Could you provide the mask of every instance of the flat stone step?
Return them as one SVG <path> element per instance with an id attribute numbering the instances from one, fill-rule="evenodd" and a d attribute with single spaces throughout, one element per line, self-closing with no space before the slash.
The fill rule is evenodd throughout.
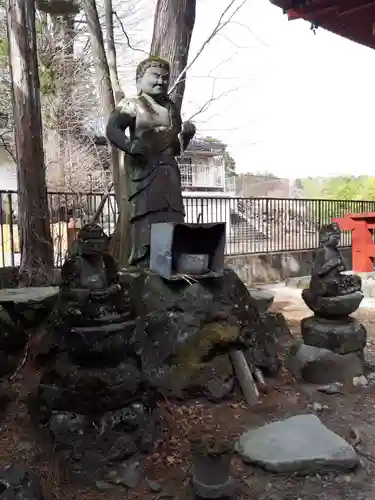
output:
<path id="1" fill-rule="evenodd" d="M 354 469 L 359 463 L 359 459 L 353 447 L 340 437 L 323 425 L 317 416 L 310 414 L 291 417 L 285 420 L 272 423 L 257 429 L 252 429 L 241 436 L 235 445 L 236 452 L 240 455 L 244 462 L 260 466 L 270 472 L 281 473 L 296 473 L 306 475 L 313 473 L 322 473 L 330 471 L 345 471 Z"/>

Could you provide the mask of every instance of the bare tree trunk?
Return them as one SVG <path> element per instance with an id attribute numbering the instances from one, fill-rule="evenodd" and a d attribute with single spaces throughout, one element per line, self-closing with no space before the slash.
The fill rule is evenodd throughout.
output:
<path id="1" fill-rule="evenodd" d="M 68 13 L 68 14 L 57 16 L 51 15 L 52 24 L 53 38 L 50 47 L 50 58 L 55 60 L 55 72 L 54 77 L 55 93 L 50 108 L 51 130 L 48 130 L 48 138 L 54 137 L 54 141 L 55 147 L 59 149 L 59 157 L 62 160 L 58 166 L 58 174 L 60 182 L 65 186 L 66 180 L 66 173 L 65 168 L 69 161 L 69 153 L 67 145 L 69 140 L 69 134 L 76 138 L 79 137 L 82 131 L 80 126 L 77 122 L 81 121 L 81 116 L 74 123 L 71 118 L 71 114 L 74 84 L 74 41 L 76 32 L 74 22 L 75 13 Z"/>
<path id="2" fill-rule="evenodd" d="M 196 0 L 158 0 L 155 13 L 153 35 L 150 53 L 167 59 L 171 65 L 171 83 L 175 82 L 187 64 L 190 45 L 193 30 L 195 22 Z M 179 110 L 181 109 L 183 97 L 185 89 L 185 79 L 183 77 L 172 94 L 172 98 L 175 102 Z"/>
<path id="3" fill-rule="evenodd" d="M 121 88 L 118 75 L 117 64 L 117 58 L 114 38 L 113 15 L 113 7 L 112 0 L 104 0 L 105 14 L 105 19 L 107 39 L 107 57 L 112 88 L 116 104 L 125 96 Z"/>
<path id="4" fill-rule="evenodd" d="M 96 0 L 83 0 L 82 3 L 86 16 L 88 29 L 90 36 L 91 45 L 99 88 L 99 94 L 101 98 L 105 121 L 107 122 L 111 113 L 115 107 L 115 103 L 108 62 L 105 50 L 103 37 L 96 5 Z M 120 156 L 118 151 L 114 146 L 110 146 L 116 200 L 119 211 L 119 218 L 116 227 L 115 233 L 112 238 L 112 253 L 122 267 L 128 266 L 128 261 L 130 248 L 129 233 L 129 212 L 127 196 L 127 186 L 124 166 L 124 162 L 120 160 Z"/>
<path id="5" fill-rule="evenodd" d="M 41 285 L 51 282 L 53 273 L 53 249 L 50 226 L 45 171 L 39 87 L 39 79 L 37 65 L 36 32 L 35 25 L 35 6 L 33 1 L 25 0 L 8 0 L 7 22 L 8 26 L 9 56 L 13 95 L 13 108 L 15 128 L 15 137 L 17 157 L 18 193 L 20 228 L 21 262 L 19 273 L 20 286 Z"/>

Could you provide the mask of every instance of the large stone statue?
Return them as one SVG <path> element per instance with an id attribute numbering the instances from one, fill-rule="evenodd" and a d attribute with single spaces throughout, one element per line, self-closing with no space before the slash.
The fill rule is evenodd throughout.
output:
<path id="1" fill-rule="evenodd" d="M 313 266 L 310 286 L 311 294 L 318 296 L 336 296 L 350 294 L 361 290 L 361 281 L 359 277 L 355 275 L 343 275 L 342 273 L 346 268 L 341 254 L 338 248 L 341 236 L 341 230 L 337 223 L 333 223 L 324 226 L 320 229 L 319 236 L 320 248 L 316 251 Z"/>
<path id="2" fill-rule="evenodd" d="M 111 115 L 107 127 L 106 133 L 110 142 L 127 154 L 126 162 L 129 185 L 128 195 L 131 208 L 131 229 L 132 247 L 130 263 L 143 267 L 149 267 L 150 239 L 151 224 L 163 222 L 183 223 L 185 214 L 182 197 L 180 172 L 176 159 L 188 145 L 195 133 L 195 127 L 191 122 L 182 123 L 181 116 L 175 105 L 169 98 L 167 92 L 169 83 L 170 69 L 168 62 L 157 57 L 150 57 L 139 64 L 136 73 L 136 79 L 138 95 L 136 97 L 123 99 Z M 124 133 L 129 131 L 129 137 Z"/>

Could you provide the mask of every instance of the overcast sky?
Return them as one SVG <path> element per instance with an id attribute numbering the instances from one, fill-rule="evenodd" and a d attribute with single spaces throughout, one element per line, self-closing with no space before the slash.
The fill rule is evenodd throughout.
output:
<path id="1" fill-rule="evenodd" d="M 308 23 L 301 21 L 288 21 L 281 10 L 271 5 L 269 0 L 248 0 L 235 19 L 205 50 L 190 71 L 186 90 L 183 113 L 185 118 L 191 117 L 213 95 L 227 94 L 213 101 L 205 113 L 201 113 L 194 118 L 200 134 L 214 136 L 226 142 L 237 163 L 239 172 L 271 172 L 279 176 L 292 178 L 311 175 L 368 174 L 375 175 L 373 119 L 375 115 L 375 52 L 322 30 L 313 35 Z M 228 0 L 197 0 L 197 19 L 190 54 L 192 58 L 216 23 Z M 143 25 L 145 40 L 152 30 L 151 13 Z M 143 0 L 146 11 L 150 12 L 155 0 Z M 135 60 L 143 55 L 138 53 Z"/>

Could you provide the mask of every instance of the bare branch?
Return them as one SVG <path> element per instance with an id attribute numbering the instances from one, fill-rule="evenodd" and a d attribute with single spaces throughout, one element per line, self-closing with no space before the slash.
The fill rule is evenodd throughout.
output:
<path id="1" fill-rule="evenodd" d="M 110 75 L 115 102 L 118 103 L 125 95 L 121 88 L 117 68 L 117 61 L 115 44 L 114 37 L 113 17 L 113 13 L 112 0 L 104 0 L 105 16 L 106 23 L 107 43 L 107 56 Z"/>
<path id="2" fill-rule="evenodd" d="M 116 11 L 113 12 L 113 13 L 120 25 L 122 32 L 126 39 L 128 47 L 132 50 L 141 52 L 147 55 L 148 55 L 148 52 L 142 49 L 131 46 L 130 39 L 125 29 L 124 25 L 122 21 L 118 15 Z"/>
<path id="3" fill-rule="evenodd" d="M 215 85 L 213 85 L 213 89 L 211 95 L 211 96 L 194 114 L 190 116 L 188 120 L 190 121 L 198 115 L 206 111 L 209 105 L 213 102 L 233 92 L 235 92 L 239 91 L 241 87 L 230 89 L 222 93 L 217 96 L 214 95 L 214 89 Z"/>
<path id="4" fill-rule="evenodd" d="M 214 28 L 210 34 L 206 39 L 192 60 L 182 71 L 177 79 L 169 90 L 169 93 L 172 93 L 185 74 L 192 66 L 199 57 L 206 47 L 212 40 L 233 18 L 245 4 L 247 0 L 242 0 L 241 2 L 229 16 L 229 18 L 224 21 L 224 18 L 235 4 L 237 0 L 231 0 L 220 16 L 218 21 Z"/>

